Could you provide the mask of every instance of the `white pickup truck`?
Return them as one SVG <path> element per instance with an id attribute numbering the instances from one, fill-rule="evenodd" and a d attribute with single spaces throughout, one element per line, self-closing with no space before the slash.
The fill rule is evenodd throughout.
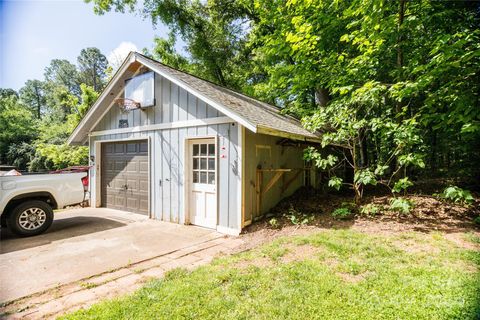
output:
<path id="1" fill-rule="evenodd" d="M 47 230 L 51 225 L 53 221 L 53 209 L 61 209 L 71 205 L 82 203 L 85 199 L 88 186 L 88 172 L 69 172 L 67 173 L 43 174 L 30 174 L 15 176 L 0 176 L 0 203 L 1 225 L 6 227 L 16 234 L 22 236 L 31 236 L 39 234 Z"/>

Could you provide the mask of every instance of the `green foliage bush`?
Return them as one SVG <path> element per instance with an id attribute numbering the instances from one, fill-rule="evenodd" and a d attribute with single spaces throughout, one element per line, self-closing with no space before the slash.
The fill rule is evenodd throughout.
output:
<path id="1" fill-rule="evenodd" d="M 269 226 L 273 229 L 278 229 L 279 227 L 280 226 L 277 218 L 271 218 L 268 222 Z"/>
<path id="2" fill-rule="evenodd" d="M 479 216 L 475 218 L 474 221 L 475 224 L 480 225 L 480 216 Z"/>
<path id="3" fill-rule="evenodd" d="M 392 198 L 390 201 L 390 209 L 393 211 L 398 212 L 404 214 L 409 214 L 414 207 L 414 202 L 408 199 L 407 199 L 399 197 L 397 198 Z"/>
<path id="4" fill-rule="evenodd" d="M 370 203 L 365 205 L 360 208 L 360 212 L 363 216 L 364 215 L 373 217 L 377 215 L 381 212 L 381 208 L 374 204 Z"/>
<path id="5" fill-rule="evenodd" d="M 348 208 L 344 207 L 340 208 L 338 208 L 334 210 L 331 214 L 333 218 L 340 220 L 348 219 L 352 217 L 353 215 L 352 211 Z"/>
<path id="6" fill-rule="evenodd" d="M 29 164 L 35 156 L 36 151 L 34 146 L 30 144 L 25 142 L 19 143 L 14 143 L 9 146 L 6 156 L 7 163 L 11 164 L 20 170 L 27 170 Z"/>
<path id="7" fill-rule="evenodd" d="M 473 197 L 470 191 L 461 188 L 456 186 L 450 186 L 446 188 L 445 188 L 441 194 L 439 195 L 441 199 L 455 203 L 465 204 L 469 204 L 473 203 L 475 199 Z"/>
<path id="8" fill-rule="evenodd" d="M 406 177 L 401 179 L 400 179 L 395 183 L 393 189 L 392 187 L 392 191 L 395 193 L 398 193 L 403 191 L 406 192 L 406 189 L 413 185 L 413 183 L 408 179 L 410 178 Z"/>
<path id="9" fill-rule="evenodd" d="M 285 216 L 292 224 L 297 225 L 304 225 L 308 224 L 314 220 L 314 216 L 312 215 L 308 215 L 298 211 L 292 206 L 289 207 L 288 213 L 284 214 L 284 218 Z"/>

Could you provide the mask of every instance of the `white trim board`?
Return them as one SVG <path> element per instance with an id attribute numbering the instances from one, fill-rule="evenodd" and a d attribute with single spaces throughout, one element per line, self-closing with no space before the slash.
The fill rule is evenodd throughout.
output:
<path id="1" fill-rule="evenodd" d="M 223 234 L 234 236 L 239 236 L 241 232 L 241 228 L 235 229 L 236 228 L 231 228 L 218 225 L 216 227 L 216 231 Z"/>
<path id="2" fill-rule="evenodd" d="M 164 123 L 126 128 L 106 130 L 91 132 L 89 136 L 97 136 L 114 134 L 129 133 L 133 133 L 146 131 L 157 130 L 191 127 L 209 125 L 229 123 L 234 122 L 233 120 L 228 117 L 217 117 L 213 118 L 199 119 L 192 120 L 171 122 L 169 123 Z"/>

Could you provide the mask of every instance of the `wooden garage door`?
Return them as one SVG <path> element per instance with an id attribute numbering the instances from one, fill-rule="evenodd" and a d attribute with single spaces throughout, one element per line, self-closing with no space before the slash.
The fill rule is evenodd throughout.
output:
<path id="1" fill-rule="evenodd" d="M 137 213 L 148 214 L 148 172 L 149 168 L 148 159 L 148 141 L 140 141 L 119 142 L 102 144 L 102 206 Z"/>

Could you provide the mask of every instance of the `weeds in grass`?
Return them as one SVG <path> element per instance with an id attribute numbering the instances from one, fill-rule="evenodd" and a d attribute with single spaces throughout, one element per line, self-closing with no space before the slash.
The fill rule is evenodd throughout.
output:
<path id="1" fill-rule="evenodd" d="M 475 234 L 471 232 L 467 233 L 466 232 L 465 237 L 466 239 L 474 243 L 480 244 L 480 236 L 478 236 Z"/>
<path id="2" fill-rule="evenodd" d="M 165 272 L 164 276 L 164 280 L 167 281 L 179 279 L 188 275 L 189 271 L 188 270 L 184 268 L 178 267 Z"/>
<path id="3" fill-rule="evenodd" d="M 98 286 L 98 284 L 90 282 L 82 282 L 81 281 L 80 286 L 85 289 L 90 289 L 94 288 Z"/>

